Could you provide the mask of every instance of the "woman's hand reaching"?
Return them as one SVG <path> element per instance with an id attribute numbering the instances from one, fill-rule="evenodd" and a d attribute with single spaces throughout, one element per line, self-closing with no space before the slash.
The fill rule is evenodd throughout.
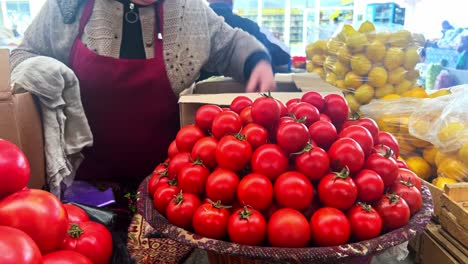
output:
<path id="1" fill-rule="evenodd" d="M 255 92 L 260 92 L 275 91 L 276 87 L 276 83 L 274 77 L 271 65 L 268 61 L 260 61 L 255 67 L 252 72 L 246 88 L 246 92 L 250 93 Z"/>

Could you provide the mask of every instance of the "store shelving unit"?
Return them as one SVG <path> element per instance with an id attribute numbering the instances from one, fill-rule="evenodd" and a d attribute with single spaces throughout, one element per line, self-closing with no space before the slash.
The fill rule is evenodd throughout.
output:
<path id="1" fill-rule="evenodd" d="M 391 24 L 404 25 L 405 19 L 405 8 L 401 8 L 400 6 L 395 3 L 375 3 L 373 4 L 368 4 L 366 11 L 366 19 L 376 24 L 382 25 Z"/>

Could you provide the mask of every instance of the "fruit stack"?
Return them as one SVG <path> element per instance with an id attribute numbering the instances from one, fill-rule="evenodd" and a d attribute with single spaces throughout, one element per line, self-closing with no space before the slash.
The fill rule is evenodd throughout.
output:
<path id="1" fill-rule="evenodd" d="M 394 137 L 389 133 L 380 131 L 373 119 L 348 120 L 349 108 L 344 98 L 336 94 L 322 95 L 315 92 L 307 92 L 300 98 L 292 99 L 285 104 L 266 94 L 253 101 L 245 96 L 237 96 L 228 108 L 223 109 L 215 105 L 205 105 L 197 110 L 194 124 L 182 127 L 169 148 L 166 162 L 157 166 L 148 183 L 148 192 L 156 210 L 172 224 L 207 238 L 254 246 L 269 246 L 286 248 L 334 246 L 376 238 L 387 232 L 406 226 L 410 220 L 423 206 L 421 180 L 401 162 L 397 160 L 399 147 Z"/>
<path id="2" fill-rule="evenodd" d="M 45 264 L 68 263 L 97 264 L 106 264 L 110 262 L 113 250 L 112 235 L 105 226 L 99 223 L 91 221 L 86 212 L 77 206 L 69 204 L 62 204 L 58 198 L 46 191 L 35 189 L 29 189 L 25 186 L 29 182 L 30 172 L 29 164 L 24 154 L 18 147 L 8 141 L 0 139 L 0 253 L 0 264 Z"/>
<path id="3" fill-rule="evenodd" d="M 420 74 L 414 69 L 419 60 L 418 50 L 424 43 L 424 39 L 418 35 L 414 35 L 404 29 L 394 32 L 376 32 L 375 26 L 371 22 L 365 21 L 357 31 L 350 25 L 345 25 L 339 34 L 327 41 L 326 48 L 326 57 L 323 47 L 323 41 L 319 41 L 307 47 L 308 57 L 312 60 L 309 64 L 309 70 L 321 74 L 317 68 L 322 62 L 324 73 L 324 79 L 329 83 L 343 90 L 352 112 L 358 112 L 360 106 L 368 103 L 374 98 L 392 97 L 404 94 L 418 86 L 414 83 Z"/>

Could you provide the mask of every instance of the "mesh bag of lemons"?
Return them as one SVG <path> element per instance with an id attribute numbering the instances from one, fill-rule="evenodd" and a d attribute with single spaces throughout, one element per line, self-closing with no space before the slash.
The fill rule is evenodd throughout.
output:
<path id="1" fill-rule="evenodd" d="M 459 91 L 448 89 L 440 90 L 430 98 L 403 97 L 394 99 L 382 100 L 374 100 L 370 103 L 359 108 L 363 114 L 376 120 L 381 130 L 391 132 L 396 138 L 400 145 L 400 155 L 412 171 L 425 180 L 431 182 L 441 189 L 446 183 L 464 182 L 468 181 L 468 87 Z"/>
<path id="2" fill-rule="evenodd" d="M 360 106 L 368 103 L 374 98 L 393 97 L 407 93 L 417 87 L 416 82 L 420 72 L 414 69 L 419 60 L 419 51 L 424 44 L 424 36 L 417 34 L 413 34 L 405 29 L 392 32 L 377 32 L 375 26 L 367 20 L 357 30 L 350 25 L 344 25 L 341 31 L 328 40 L 320 40 L 307 46 L 306 51 L 308 60 L 307 71 L 316 73 L 329 83 L 343 90 L 352 111 L 358 112 Z"/>

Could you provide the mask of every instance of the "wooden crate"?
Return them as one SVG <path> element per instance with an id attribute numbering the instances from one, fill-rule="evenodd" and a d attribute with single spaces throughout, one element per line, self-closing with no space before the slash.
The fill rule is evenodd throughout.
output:
<path id="1" fill-rule="evenodd" d="M 415 251 L 417 252 L 416 262 L 423 264 L 463 264 L 468 263 L 468 256 L 463 252 L 451 240 L 447 239 L 447 235 L 443 229 L 438 225 L 434 223 L 430 223 L 427 227 L 426 231 L 422 235 L 419 244 L 419 249 Z"/>
<path id="2" fill-rule="evenodd" d="M 426 181 L 422 181 L 429 189 L 431 193 L 433 201 L 434 209 L 433 218 L 437 223 L 438 221 L 438 216 L 440 215 L 441 207 L 441 198 L 444 192 L 444 190 L 442 190 L 430 183 Z"/>
<path id="3" fill-rule="evenodd" d="M 449 184 L 445 186 L 444 194 L 441 197 L 441 205 L 440 214 L 438 215 L 439 223 L 445 231 L 457 240 L 462 247 L 463 245 L 462 251 L 467 251 L 468 243 L 468 183 L 458 183 L 456 184 Z"/>

